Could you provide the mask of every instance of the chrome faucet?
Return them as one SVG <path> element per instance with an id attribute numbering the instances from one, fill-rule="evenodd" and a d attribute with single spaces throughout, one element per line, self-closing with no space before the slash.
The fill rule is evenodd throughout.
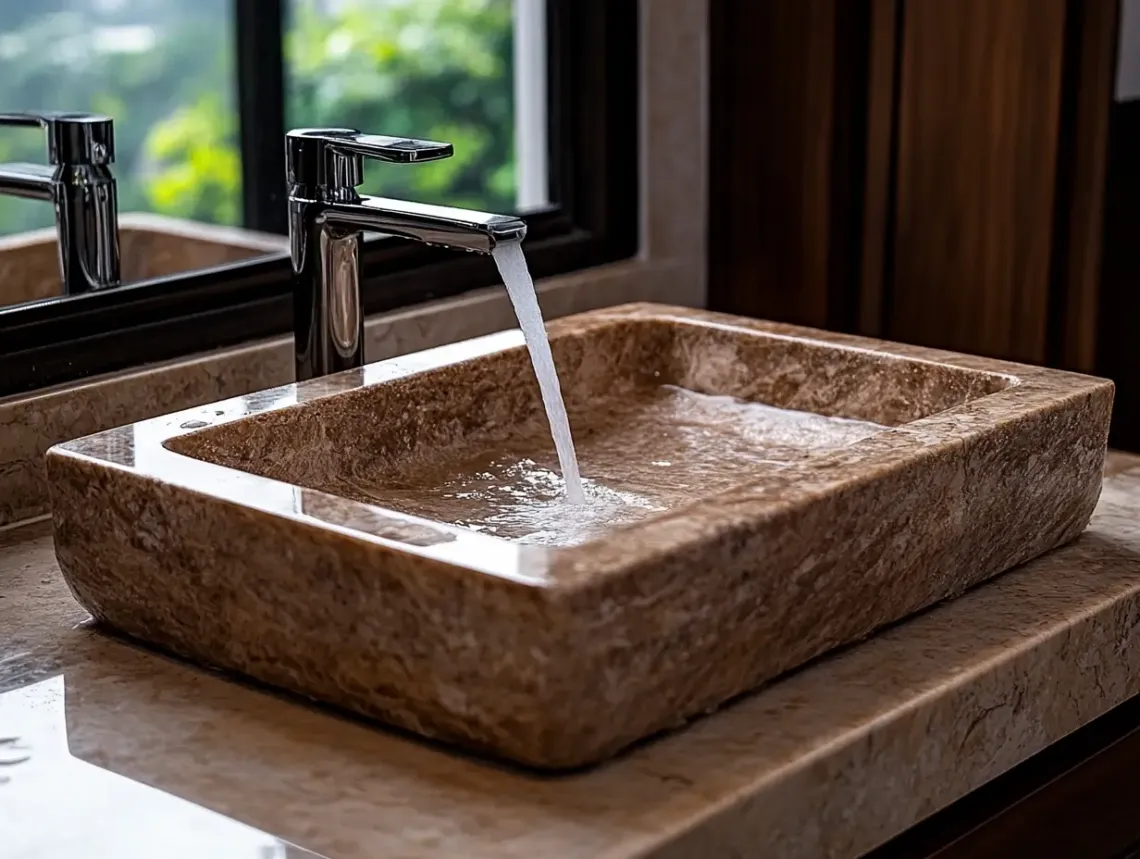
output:
<path id="1" fill-rule="evenodd" d="M 350 129 L 297 129 L 287 134 L 286 149 L 290 241 L 293 271 L 296 380 L 300 381 L 363 365 L 363 318 L 359 285 L 359 256 L 362 231 L 371 231 L 461 250 L 489 253 L 500 243 L 521 240 L 526 234 L 526 223 L 517 217 L 359 195 L 355 189 L 363 181 L 363 158 L 399 163 L 430 161 L 452 156 L 451 144 L 359 133 Z"/>
<path id="2" fill-rule="evenodd" d="M 49 165 L 22 163 L 0 164 L 0 194 L 52 202 L 55 211 L 63 294 L 76 294 L 117 286 L 120 280 L 120 267 L 116 183 L 108 165 L 114 162 L 113 122 L 109 117 L 80 113 L 47 112 L 43 113 L 0 113 L 0 126 L 40 126 L 46 131 Z"/>

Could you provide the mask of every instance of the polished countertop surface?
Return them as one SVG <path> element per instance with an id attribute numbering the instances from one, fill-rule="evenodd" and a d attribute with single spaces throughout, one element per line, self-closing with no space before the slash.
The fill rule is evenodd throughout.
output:
<path id="1" fill-rule="evenodd" d="M 558 777 L 542 776 L 476 759 L 186 665 L 93 629 L 64 584 L 54 560 L 49 524 L 42 522 L 0 531 L 0 850 L 5 859 L 60 857 L 302 857 L 566 857 L 859 856 L 1140 691 L 1140 459 L 1113 455 L 1102 499 L 1089 530 L 1076 542 L 842 652 L 834 654 L 671 735 L 645 743 L 604 766 Z"/>

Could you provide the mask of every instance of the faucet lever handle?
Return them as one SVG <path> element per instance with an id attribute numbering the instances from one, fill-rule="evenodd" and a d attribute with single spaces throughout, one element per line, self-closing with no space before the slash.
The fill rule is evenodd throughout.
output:
<path id="1" fill-rule="evenodd" d="M 363 180 L 363 159 L 368 158 L 382 162 L 407 163 L 437 160 L 453 156 L 453 148 L 450 143 L 362 133 L 353 129 L 331 128 L 299 129 L 288 132 L 286 147 L 288 178 L 292 185 L 313 185 L 333 190 L 356 188 Z"/>
<path id="2" fill-rule="evenodd" d="M 11 126 L 42 127 L 46 132 L 48 147 L 48 161 L 53 165 L 106 165 L 114 162 L 114 144 L 113 119 L 104 115 L 75 112 L 46 112 L 0 113 L 0 126 Z"/>

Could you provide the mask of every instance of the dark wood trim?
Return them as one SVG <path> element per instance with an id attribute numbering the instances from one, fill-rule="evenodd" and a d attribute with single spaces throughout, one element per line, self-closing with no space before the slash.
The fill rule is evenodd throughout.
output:
<path id="1" fill-rule="evenodd" d="M 904 5 L 903 0 L 871 0 L 867 110 L 867 135 L 864 186 L 862 249 L 862 269 L 860 275 L 859 333 L 875 337 L 882 335 L 889 282 L 893 266 L 894 204 L 896 189 L 896 143 L 898 112 L 898 97 Z"/>
<path id="2" fill-rule="evenodd" d="M 800 0 L 766 0 L 754 3 L 712 0 L 710 12 L 710 135 L 716 154 L 710 161 L 709 302 L 713 309 L 822 327 L 851 328 L 857 320 L 862 217 L 870 0 L 807 2 Z"/>
<path id="3" fill-rule="evenodd" d="M 898 116 L 896 218 L 887 337 L 899 340 L 1036 363 L 1045 361 L 1053 219 L 1068 0 L 954 0 L 906 0 Z"/>
<path id="4" fill-rule="evenodd" d="M 1125 450 L 1140 450 L 1140 351 L 1137 347 L 1137 321 L 1140 317 L 1140 252 L 1140 162 L 1135 155 L 1140 149 L 1140 100 L 1114 104 L 1109 123 L 1109 152 L 1106 172 L 1101 287 L 1097 323 L 1096 372 L 1114 380 L 1117 387 L 1110 437 L 1110 444 Z"/>
<path id="5" fill-rule="evenodd" d="M 836 3 L 833 30 L 832 126 L 830 135 L 828 253 L 826 326 L 832 330 L 857 331 L 860 312 L 860 274 L 863 262 L 863 247 L 867 168 L 870 141 L 868 123 L 871 102 L 870 91 L 872 0 Z"/>
<path id="6" fill-rule="evenodd" d="M 1070 0 L 1066 37 L 1067 41 L 1058 161 L 1053 254 L 1053 299 L 1050 310 L 1047 364 L 1083 372 L 1095 372 L 1097 327 L 1104 223 L 1105 182 L 1109 140 L 1109 121 L 1115 80 L 1119 18 L 1119 0 Z"/>

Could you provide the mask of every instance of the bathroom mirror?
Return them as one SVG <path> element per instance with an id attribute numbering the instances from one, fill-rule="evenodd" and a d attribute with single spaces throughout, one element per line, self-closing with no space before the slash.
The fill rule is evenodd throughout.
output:
<path id="1" fill-rule="evenodd" d="M 0 0 L 0 111 L 77 111 L 110 117 L 114 130 L 114 173 L 119 213 L 120 286 L 65 289 L 52 203 L 0 194 L 0 396 L 291 330 L 284 138 L 290 128 L 333 127 L 451 142 L 454 157 L 424 164 L 368 164 L 359 193 L 526 217 L 532 268 L 539 277 L 631 256 L 637 244 L 637 108 L 639 0 L 196 0 Z M 491 285 L 497 277 L 491 261 L 374 235 L 367 239 L 360 262 L 364 312 L 372 313 Z M 43 128 L 0 128 L 0 191 L 7 166 L 49 163 Z"/>

